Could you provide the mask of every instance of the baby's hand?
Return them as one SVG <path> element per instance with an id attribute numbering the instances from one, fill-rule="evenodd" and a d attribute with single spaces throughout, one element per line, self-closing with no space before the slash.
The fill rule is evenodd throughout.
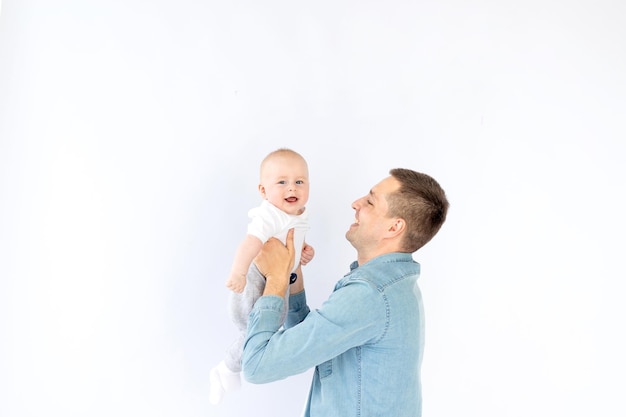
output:
<path id="1" fill-rule="evenodd" d="M 301 255 L 300 264 L 303 266 L 307 264 L 313 259 L 315 252 L 313 247 L 305 243 L 303 247 Z"/>
<path id="2" fill-rule="evenodd" d="M 243 292 L 246 284 L 246 275 L 238 274 L 231 274 L 228 279 L 226 283 L 227 287 L 234 292 L 239 293 Z"/>

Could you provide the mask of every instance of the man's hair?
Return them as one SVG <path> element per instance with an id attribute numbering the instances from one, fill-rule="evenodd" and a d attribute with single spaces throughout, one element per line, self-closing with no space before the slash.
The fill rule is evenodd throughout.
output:
<path id="1" fill-rule="evenodd" d="M 445 221 L 449 204 L 444 191 L 438 183 L 431 177 L 425 174 L 402 168 L 394 168 L 388 172 L 400 182 L 400 188 L 395 192 L 387 195 L 389 217 L 399 217 L 404 219 L 407 225 L 407 229 L 403 243 L 404 249 L 412 253 L 421 248 L 435 236 Z"/>

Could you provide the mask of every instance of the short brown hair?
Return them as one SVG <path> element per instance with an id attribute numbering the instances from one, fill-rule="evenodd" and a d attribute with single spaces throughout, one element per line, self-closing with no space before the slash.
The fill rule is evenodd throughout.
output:
<path id="1" fill-rule="evenodd" d="M 425 174 L 402 168 L 394 168 L 388 172 L 401 183 L 399 190 L 387 196 L 388 206 L 388 217 L 401 217 L 407 222 L 407 230 L 403 243 L 406 250 L 412 253 L 422 247 L 435 236 L 445 221 L 449 204 L 444 191 L 435 179 Z"/>

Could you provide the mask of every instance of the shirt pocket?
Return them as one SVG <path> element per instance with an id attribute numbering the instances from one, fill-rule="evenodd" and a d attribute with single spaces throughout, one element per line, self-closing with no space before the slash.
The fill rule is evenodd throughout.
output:
<path id="1" fill-rule="evenodd" d="M 317 366 L 317 371 L 319 375 L 319 378 L 322 379 L 326 378 L 332 375 L 333 362 L 332 359 L 330 360 L 325 362 Z"/>

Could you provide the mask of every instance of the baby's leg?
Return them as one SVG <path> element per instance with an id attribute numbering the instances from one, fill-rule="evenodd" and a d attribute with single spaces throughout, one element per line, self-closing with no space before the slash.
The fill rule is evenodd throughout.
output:
<path id="1" fill-rule="evenodd" d="M 241 380 L 240 376 L 241 368 L 241 358 L 247 330 L 248 317 L 257 299 L 262 295 L 265 285 L 265 279 L 253 264 L 248 273 L 246 279 L 246 284 L 242 293 L 232 292 L 230 297 L 230 316 L 238 331 L 238 334 L 235 340 L 228 348 L 224 360 L 211 370 L 210 377 L 210 402 L 213 404 L 219 404 L 226 392 L 237 390 L 241 385 Z"/>
<path id="2" fill-rule="evenodd" d="M 230 304 L 230 312 L 231 318 L 239 332 L 238 336 L 232 345 L 228 348 L 226 360 L 226 364 L 229 369 L 235 372 L 241 372 L 241 356 L 246 335 L 249 315 L 256 301 L 263 293 L 265 286 L 265 279 L 253 263 L 247 274 L 247 281 L 243 293 L 231 293 Z"/>

